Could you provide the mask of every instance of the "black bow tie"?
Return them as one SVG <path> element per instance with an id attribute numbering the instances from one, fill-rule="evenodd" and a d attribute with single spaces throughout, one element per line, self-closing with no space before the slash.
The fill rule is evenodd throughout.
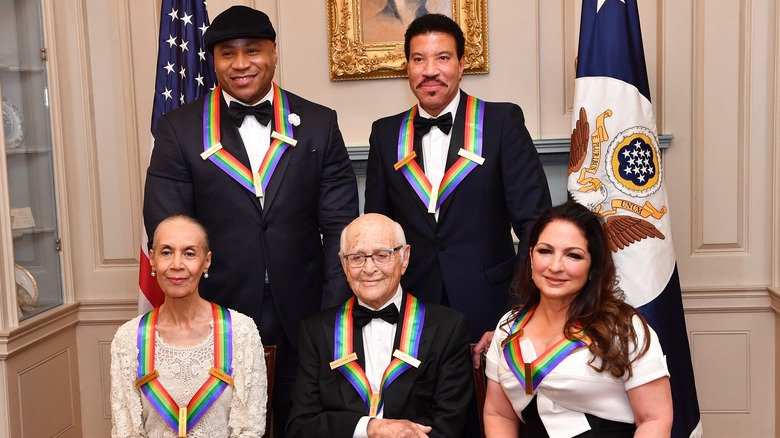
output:
<path id="1" fill-rule="evenodd" d="M 415 131 L 415 133 L 422 136 L 428 133 L 433 126 L 437 126 L 445 134 L 449 134 L 452 126 L 452 114 L 449 112 L 436 118 L 424 118 L 418 115 L 416 115 L 413 122 Z"/>
<path id="2" fill-rule="evenodd" d="M 392 304 L 382 309 L 377 311 L 372 310 L 361 305 L 356 305 L 353 310 L 354 324 L 361 328 L 368 324 L 371 320 L 379 318 L 384 320 L 389 323 L 394 324 L 398 323 L 399 317 L 399 312 L 395 304 Z"/>
<path id="3" fill-rule="evenodd" d="M 269 101 L 266 100 L 255 106 L 247 106 L 235 101 L 231 102 L 229 106 L 229 111 L 232 121 L 237 127 L 241 126 L 246 116 L 250 115 L 254 116 L 259 123 L 266 126 L 271 119 L 273 109 Z"/>

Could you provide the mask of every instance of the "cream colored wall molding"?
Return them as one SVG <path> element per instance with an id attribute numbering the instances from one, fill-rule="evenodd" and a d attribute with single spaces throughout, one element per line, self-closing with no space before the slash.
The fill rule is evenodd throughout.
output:
<path id="1" fill-rule="evenodd" d="M 0 332 L 0 361 L 6 360 L 11 356 L 37 344 L 48 338 L 70 329 L 78 324 L 78 316 L 77 312 L 79 305 L 75 303 L 61 306 L 37 316 L 30 318 L 22 325 L 7 331 Z"/>
<path id="2" fill-rule="evenodd" d="M 683 303 L 686 314 L 713 313 L 762 313 L 771 311 L 772 307 L 769 289 L 763 286 L 747 287 L 706 287 L 686 288 L 683 292 Z"/>
<path id="3" fill-rule="evenodd" d="M 780 288 L 770 287 L 768 290 L 770 296 L 771 302 L 771 307 L 776 313 L 780 314 Z"/>
<path id="4" fill-rule="evenodd" d="M 138 304 L 136 300 L 91 300 L 87 301 L 81 301 L 79 304 L 78 314 L 79 326 L 115 325 L 124 323 L 138 315 Z"/>

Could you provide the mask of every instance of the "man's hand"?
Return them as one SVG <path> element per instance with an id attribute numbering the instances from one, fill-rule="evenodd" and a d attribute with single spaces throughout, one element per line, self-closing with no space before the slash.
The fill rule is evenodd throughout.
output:
<path id="1" fill-rule="evenodd" d="M 481 365 L 481 355 L 486 353 L 492 342 L 494 331 L 485 332 L 474 348 L 472 358 L 473 366 L 475 369 L 479 369 Z"/>
<path id="2" fill-rule="evenodd" d="M 373 418 L 369 420 L 367 428 L 367 434 L 369 438 L 428 438 L 427 433 L 433 429 L 429 426 L 426 426 L 406 420 L 398 420 Z"/>

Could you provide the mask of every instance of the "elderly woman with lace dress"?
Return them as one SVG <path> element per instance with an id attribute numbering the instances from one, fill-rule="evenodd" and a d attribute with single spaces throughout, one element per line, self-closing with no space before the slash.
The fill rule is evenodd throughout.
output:
<path id="1" fill-rule="evenodd" d="M 212 255 L 209 249 L 206 231 L 195 219 L 185 216 L 172 216 L 161 222 L 155 231 L 150 257 L 152 271 L 165 296 L 164 303 L 159 307 L 122 325 L 116 333 L 111 346 L 111 377 L 112 437 L 260 437 L 265 429 L 267 386 L 263 348 L 256 326 L 251 318 L 202 299 L 198 293 L 200 278 L 207 277 Z"/>

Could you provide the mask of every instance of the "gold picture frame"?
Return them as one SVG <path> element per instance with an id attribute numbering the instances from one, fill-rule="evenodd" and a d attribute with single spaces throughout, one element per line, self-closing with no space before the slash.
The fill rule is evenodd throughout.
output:
<path id="1" fill-rule="evenodd" d="M 405 25 L 401 28 L 399 41 L 398 28 L 382 27 L 378 32 L 374 13 L 378 5 L 392 0 L 327 0 L 328 15 L 329 75 L 331 81 L 406 77 L 406 62 L 404 54 L 403 32 Z M 463 29 L 466 41 L 464 57 L 466 74 L 486 74 L 489 70 L 488 43 L 487 0 L 428 0 L 427 2 L 441 9 L 451 9 L 451 16 Z M 364 17 L 371 19 L 365 21 Z"/>

